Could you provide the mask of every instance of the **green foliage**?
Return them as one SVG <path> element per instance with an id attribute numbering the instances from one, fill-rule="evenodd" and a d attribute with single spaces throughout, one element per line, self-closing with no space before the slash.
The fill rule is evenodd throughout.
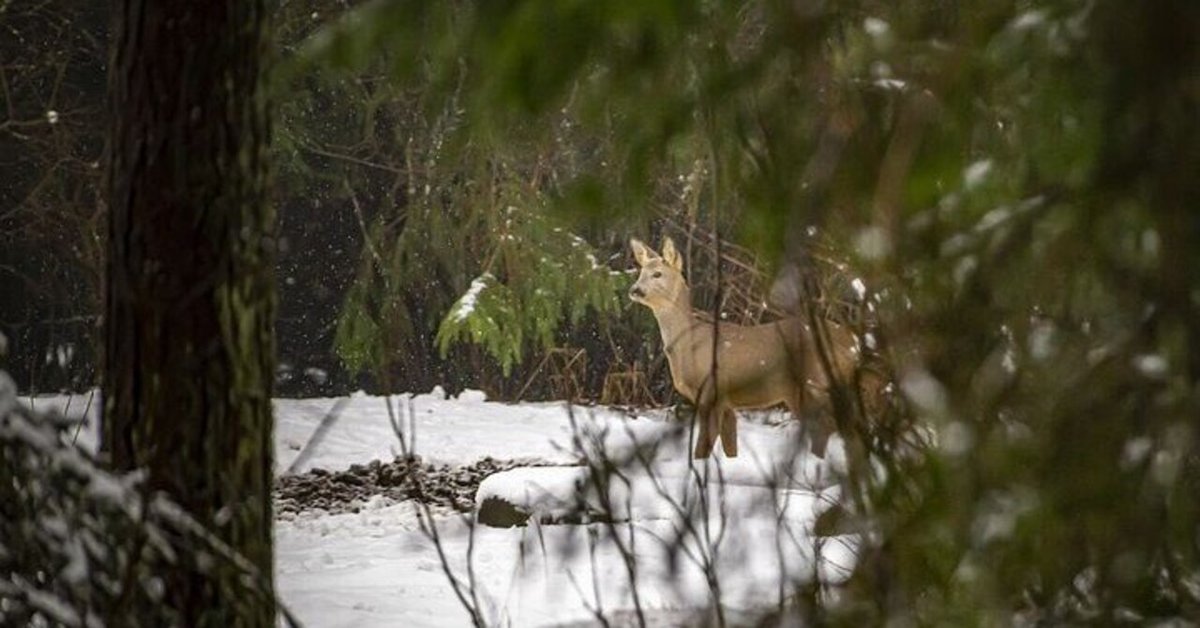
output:
<path id="1" fill-rule="evenodd" d="M 408 32 L 421 39 L 419 58 L 457 60 L 464 70 L 457 84 L 472 138 L 486 138 L 513 181 L 523 154 L 502 146 L 541 137 L 563 113 L 601 148 L 538 190 L 602 216 L 617 216 L 659 201 L 668 181 L 703 163 L 706 215 L 736 216 L 743 242 L 785 264 L 803 264 L 802 231 L 813 224 L 856 260 L 881 298 L 875 303 L 908 415 L 937 443 L 900 457 L 856 417 L 839 416 L 851 457 L 844 496 L 870 529 L 853 575 L 828 617 L 846 624 L 915 623 L 947 625 L 1143 621 L 1195 615 L 1198 611 L 1200 488 L 1200 315 L 1197 306 L 1200 236 L 1194 211 L 1200 206 L 1200 102 L 1193 84 L 1200 69 L 1200 6 L 1193 2 L 1136 3 L 1074 0 L 963 4 L 929 0 L 867 2 L 554 3 L 530 0 L 458 7 L 453 20 Z M 528 261 L 529 246 L 520 272 L 484 259 L 494 297 L 493 328 L 471 327 L 467 319 L 443 322 L 442 338 L 486 339 L 504 330 L 509 344 L 492 354 L 517 356 L 513 342 L 536 343 L 564 301 L 540 302 L 529 289 L 544 270 Z M 539 33 L 568 33 L 568 39 L 530 36 Z"/>
<path id="2" fill-rule="evenodd" d="M 455 341 L 467 341 L 483 346 L 508 375 L 513 365 L 522 361 L 527 351 L 544 351 L 559 345 L 558 331 L 562 324 L 577 325 L 590 309 L 601 315 L 615 316 L 624 312 L 624 296 L 632 282 L 626 273 L 612 270 L 597 260 L 596 251 L 582 238 L 554 224 L 541 210 L 525 210 L 509 205 L 492 232 L 496 236 L 483 274 L 473 280 L 468 290 L 450 309 L 439 328 L 437 341 L 443 357 Z M 502 282 L 490 271 L 493 266 L 506 278 Z"/>
<path id="3" fill-rule="evenodd" d="M 486 273 L 472 281 L 470 288 L 455 304 L 441 324 L 437 339 L 440 351 L 445 355 L 454 341 L 462 339 L 481 345 L 499 362 L 507 375 L 513 364 L 519 361 L 523 342 L 521 318 L 518 313 L 519 305 L 513 293 L 506 285 L 499 283 L 491 273 Z"/>
<path id="4" fill-rule="evenodd" d="M 387 215 L 378 217 L 367 233 L 357 280 L 349 290 L 338 321 L 335 348 L 347 367 L 354 372 L 380 368 L 394 358 L 388 353 L 412 344 L 433 344 L 421 332 L 422 328 L 432 329 L 442 312 L 449 308 L 455 297 L 451 287 L 431 283 L 431 278 L 442 276 L 463 277 L 478 260 L 471 246 L 485 229 L 482 215 L 465 208 L 442 210 L 436 201 L 427 197 L 410 207 L 406 217 L 410 224 L 400 230 Z M 423 286 L 421 291 L 414 291 L 413 286 Z M 424 313 L 429 319 L 419 318 Z"/>
<path id="5" fill-rule="evenodd" d="M 348 293 L 336 331 L 335 346 L 339 356 L 350 371 L 357 373 L 384 362 L 382 332 L 371 313 L 367 291 L 369 284 L 364 281 L 353 285 Z"/>
<path id="6" fill-rule="evenodd" d="M 584 172 L 608 179 L 617 168 L 606 134 L 580 128 L 576 113 L 561 107 L 551 124 L 513 123 L 501 129 L 474 115 L 474 70 L 457 62 L 457 51 L 449 47 L 463 34 L 446 31 L 474 19 L 475 6 L 380 3 L 363 4 L 354 14 L 338 15 L 336 6 L 316 5 L 328 28 L 315 30 L 306 13 L 285 22 L 289 40 L 299 32 L 312 34 L 276 76 L 282 98 L 277 148 L 280 175 L 291 196 L 354 215 L 364 245 L 337 320 L 334 348 L 350 372 L 388 373 L 408 387 L 433 377 L 435 383 L 485 385 L 492 365 L 474 360 L 473 345 L 495 361 L 497 374 L 505 378 L 548 348 L 566 342 L 586 346 L 592 359 L 604 365 L 613 351 L 607 339 L 578 337 L 586 313 L 618 314 L 627 284 L 607 269 L 608 254 L 624 247 L 625 231 L 596 223 L 593 202 L 576 183 Z M 446 315 L 476 277 L 490 271 L 496 287 L 487 291 L 475 315 L 458 320 Z M 572 239 L 571 232 L 587 235 L 598 247 Z M 312 59 L 323 59 L 326 71 L 313 72 Z M 591 197 L 612 201 L 621 197 L 601 191 Z M 411 47 L 426 40 L 418 54 Z M 472 345 L 455 354 L 456 345 Z M 609 333 L 618 327 L 605 320 Z M 567 195 L 581 202 L 563 203 Z"/>

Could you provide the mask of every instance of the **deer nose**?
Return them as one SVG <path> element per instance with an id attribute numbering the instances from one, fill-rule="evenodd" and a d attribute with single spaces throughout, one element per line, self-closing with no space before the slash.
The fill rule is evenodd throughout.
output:
<path id="1" fill-rule="evenodd" d="M 636 285 L 630 289 L 629 294 L 630 297 L 644 297 L 646 292 Z"/>

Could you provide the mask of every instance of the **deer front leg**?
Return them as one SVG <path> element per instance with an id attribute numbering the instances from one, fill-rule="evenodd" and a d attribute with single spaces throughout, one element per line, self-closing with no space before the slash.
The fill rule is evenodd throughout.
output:
<path id="1" fill-rule="evenodd" d="M 737 413 L 731 408 L 725 405 L 720 414 L 720 437 L 725 455 L 730 458 L 737 457 L 738 453 L 737 430 Z"/>
<path id="2" fill-rule="evenodd" d="M 708 391 L 702 391 L 696 405 L 696 420 L 698 425 L 697 438 L 694 453 L 694 459 L 704 459 L 709 457 L 715 445 L 718 435 L 720 416 L 720 409 L 715 399 L 715 395 Z"/>
<path id="3" fill-rule="evenodd" d="M 693 458 L 698 459 L 704 459 L 709 457 L 714 447 L 718 433 L 717 419 L 718 415 L 715 408 L 711 406 L 697 406 L 696 419 L 698 427 L 696 444 Z"/>

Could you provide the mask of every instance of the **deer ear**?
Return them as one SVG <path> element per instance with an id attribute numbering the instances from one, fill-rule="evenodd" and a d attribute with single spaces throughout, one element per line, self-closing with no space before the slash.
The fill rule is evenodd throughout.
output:
<path id="1" fill-rule="evenodd" d="M 630 244 L 637 262 L 640 266 L 644 266 L 652 260 L 658 258 L 658 254 L 639 240 L 635 239 L 631 239 Z"/>
<path id="2" fill-rule="evenodd" d="M 663 258 L 668 265 L 681 272 L 683 269 L 683 263 L 682 256 L 676 248 L 674 243 L 668 236 L 663 243 Z"/>

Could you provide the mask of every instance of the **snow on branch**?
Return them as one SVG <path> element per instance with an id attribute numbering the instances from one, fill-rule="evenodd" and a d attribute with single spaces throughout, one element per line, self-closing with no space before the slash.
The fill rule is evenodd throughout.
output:
<path id="1" fill-rule="evenodd" d="M 218 569 L 241 574 L 226 596 L 237 606 L 273 593 L 264 574 L 166 496 L 148 493 L 142 472 L 119 474 L 103 469 L 91 453 L 73 443 L 69 433 L 76 423 L 54 414 L 42 415 L 18 404 L 15 383 L 0 370 L 0 476 L 7 479 L 0 484 L 0 625 L 127 626 L 188 625 L 188 618 L 179 616 L 165 601 L 165 578 L 183 573 L 188 577 L 209 579 L 219 587 Z"/>

